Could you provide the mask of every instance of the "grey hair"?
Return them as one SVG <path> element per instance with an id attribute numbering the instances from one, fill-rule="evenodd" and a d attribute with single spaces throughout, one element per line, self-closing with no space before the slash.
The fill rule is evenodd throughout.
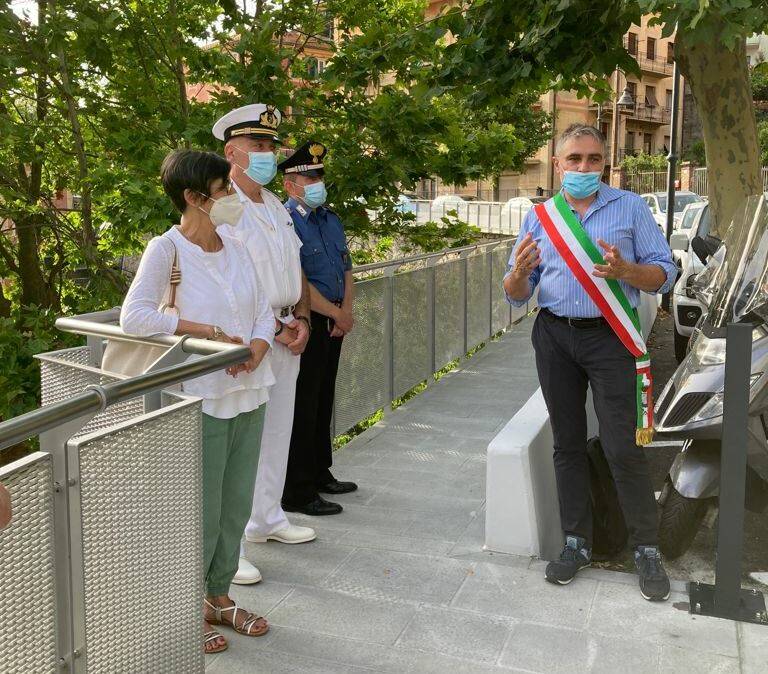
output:
<path id="1" fill-rule="evenodd" d="M 557 139 L 555 147 L 555 154 L 560 155 L 563 146 L 569 139 L 585 136 L 590 136 L 600 143 L 604 153 L 606 148 L 606 139 L 603 133 L 597 128 L 593 126 L 579 123 L 575 123 L 568 126 Z"/>

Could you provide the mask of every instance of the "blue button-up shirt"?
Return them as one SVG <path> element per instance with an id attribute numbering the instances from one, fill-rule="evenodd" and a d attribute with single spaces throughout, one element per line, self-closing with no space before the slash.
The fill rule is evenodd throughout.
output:
<path id="1" fill-rule="evenodd" d="M 302 268 L 309 282 L 330 302 L 339 302 L 343 300 L 345 289 L 345 272 L 352 269 L 351 260 L 342 223 L 336 214 L 321 206 L 315 209 L 310 209 L 294 199 L 289 199 L 285 205 L 293 220 L 296 232 L 303 244 L 300 250 Z"/>
<path id="2" fill-rule="evenodd" d="M 654 264 L 662 268 L 666 276 L 664 284 L 653 294 L 668 292 L 676 279 L 677 269 L 664 235 L 653 217 L 647 204 L 636 194 L 601 184 L 596 197 L 580 221 L 590 239 L 597 245 L 598 238 L 616 246 L 625 260 L 644 265 Z M 523 221 L 517 243 L 509 259 L 508 274 L 514 264 L 516 250 L 527 233 L 531 233 L 539 248 L 541 261 L 529 278 L 530 291 L 526 299 L 518 301 L 507 298 L 515 307 L 526 303 L 538 285 L 538 305 L 560 316 L 578 318 L 591 318 L 601 316 L 600 311 L 583 288 L 549 239 L 535 212 L 532 208 Z M 641 291 L 620 280 L 619 282 L 631 305 L 637 308 Z"/>

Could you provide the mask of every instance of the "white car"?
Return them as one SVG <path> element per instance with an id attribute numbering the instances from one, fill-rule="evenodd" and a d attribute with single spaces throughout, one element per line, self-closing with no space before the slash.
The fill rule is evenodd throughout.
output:
<path id="1" fill-rule="evenodd" d="M 701 211 L 706 205 L 706 201 L 689 203 L 683 211 L 680 220 L 675 223 L 675 227 L 672 233 L 682 232 L 687 233 L 692 239 L 691 231 L 693 227 L 697 222 Z M 684 267 L 691 252 L 691 250 L 673 250 L 673 258 L 677 263 L 680 270 Z M 678 240 L 682 242 L 682 238 Z"/>
<path id="2" fill-rule="evenodd" d="M 641 197 L 648 205 L 656 221 L 659 225 L 662 231 L 666 231 L 667 206 L 667 192 L 655 192 L 651 193 L 642 194 Z M 704 202 L 703 198 L 693 192 L 687 191 L 676 191 L 673 215 L 675 229 L 680 224 L 685 207 L 692 203 Z"/>
<path id="3" fill-rule="evenodd" d="M 527 213 L 532 209 L 535 204 L 545 202 L 547 197 L 523 197 L 511 197 L 502 207 L 500 213 L 500 227 L 502 231 L 512 234 L 517 234 Z"/>
<path id="4" fill-rule="evenodd" d="M 679 260 L 680 272 L 672 294 L 672 311 L 674 319 L 674 347 L 677 360 L 681 362 L 686 355 L 689 339 L 705 308 L 694 295 L 691 285 L 705 266 L 691 248 L 691 242 L 696 236 L 704 238 L 709 234 L 710 222 L 710 210 L 707 202 L 695 210 L 689 228 L 681 228 L 672 235 L 670 242 L 673 253 Z"/>

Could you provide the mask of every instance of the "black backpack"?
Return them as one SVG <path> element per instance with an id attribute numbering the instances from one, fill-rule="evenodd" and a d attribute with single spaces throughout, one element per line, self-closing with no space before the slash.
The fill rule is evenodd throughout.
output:
<path id="1" fill-rule="evenodd" d="M 611 559 L 621 555 L 627 545 L 628 533 L 623 514 L 618 499 L 613 477 L 598 437 L 592 437 L 587 444 L 587 452 L 590 475 L 590 494 L 593 518 L 593 558 L 598 559 Z"/>

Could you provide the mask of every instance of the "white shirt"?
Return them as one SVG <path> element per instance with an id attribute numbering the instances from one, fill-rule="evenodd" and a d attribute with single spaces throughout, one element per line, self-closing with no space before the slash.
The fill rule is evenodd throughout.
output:
<path id="1" fill-rule="evenodd" d="M 296 304 L 302 296 L 302 278 L 300 252 L 302 242 L 294 230 L 292 218 L 277 196 L 263 187 L 261 191 L 263 203 L 255 203 L 234 183 L 232 183 L 244 206 L 243 216 L 235 226 L 226 225 L 222 227 L 225 232 L 241 240 L 247 248 L 275 315 L 279 316 L 280 309 Z"/>
<path id="2" fill-rule="evenodd" d="M 245 344 L 257 338 L 272 344 L 274 336 L 274 316 L 245 247 L 241 242 L 225 234 L 221 236 L 223 247 L 221 251 L 209 254 L 185 238 L 174 226 L 161 237 L 156 237 L 149 242 L 122 307 L 120 325 L 125 332 L 136 335 L 175 334 L 179 318 L 219 326 L 229 336 L 242 338 Z M 242 412 L 251 411 L 268 400 L 268 389 L 275 381 L 267 356 L 253 373 L 242 372 L 235 379 L 222 370 L 182 383 L 182 390 L 203 399 L 203 413 L 220 418 L 231 418 Z M 173 245 L 177 248 L 181 279 L 176 291 L 176 306 L 180 315 L 163 314 L 159 309 L 161 303 L 167 302 L 170 293 L 169 274 L 173 258 Z"/>

